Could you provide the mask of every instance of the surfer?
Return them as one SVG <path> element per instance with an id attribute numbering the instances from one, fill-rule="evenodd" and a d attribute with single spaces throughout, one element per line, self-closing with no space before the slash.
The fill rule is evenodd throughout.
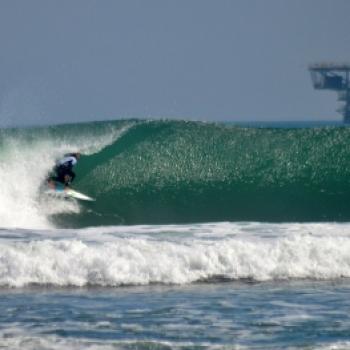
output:
<path id="1" fill-rule="evenodd" d="M 70 153 L 65 155 L 62 159 L 58 161 L 54 169 L 56 174 L 56 176 L 52 177 L 49 178 L 48 182 L 50 187 L 55 187 L 55 186 L 54 182 L 58 182 L 63 184 L 64 186 L 69 187 L 70 185 L 73 181 L 76 175 L 75 174 L 72 169 L 77 163 L 80 158 L 81 153 L 76 152 L 78 153 Z"/>

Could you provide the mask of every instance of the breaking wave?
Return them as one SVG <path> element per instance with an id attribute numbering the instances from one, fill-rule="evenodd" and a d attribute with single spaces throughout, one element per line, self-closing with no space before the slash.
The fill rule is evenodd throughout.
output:
<path id="1" fill-rule="evenodd" d="M 150 226 L 126 226 L 104 227 L 86 229 L 41 231 L 23 230 L 3 230 L 0 235 L 0 287 L 22 287 L 31 285 L 78 286 L 111 286 L 161 284 L 186 284 L 196 282 L 208 282 L 228 280 L 238 280 L 261 281 L 298 279 L 325 280 L 350 277 L 350 224 L 274 224 L 252 223 L 218 223 L 214 224 Z"/>
<path id="2" fill-rule="evenodd" d="M 192 222 L 227 221 L 348 221 L 350 217 L 349 203 L 350 193 L 350 129 L 341 127 L 304 128 L 299 129 L 247 128 L 196 122 L 176 121 L 147 121 L 125 120 L 112 122 L 101 122 L 28 129 L 1 129 L 0 134 L 0 176 L 3 180 L 0 189 L 0 221 L 2 227 L 81 227 L 94 225 L 187 223 Z M 40 187 L 55 162 L 63 153 L 78 150 L 84 154 L 76 168 L 77 178 L 74 185 L 77 190 L 96 198 L 96 202 L 88 204 L 45 198 Z"/>

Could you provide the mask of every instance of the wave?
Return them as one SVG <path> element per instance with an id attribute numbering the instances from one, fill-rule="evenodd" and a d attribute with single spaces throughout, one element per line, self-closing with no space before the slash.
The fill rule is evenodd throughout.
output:
<path id="1" fill-rule="evenodd" d="M 341 127 L 302 128 L 296 129 L 248 128 L 197 122 L 175 121 L 147 121 L 125 120 L 112 122 L 100 122 L 32 129 L 3 129 L 0 133 L 0 177 L 4 180 L 0 189 L 0 222 L 3 227 L 48 227 L 52 226 L 77 227 L 96 225 L 137 224 L 155 224 L 224 221 L 348 221 L 350 217 L 349 203 L 350 189 L 350 129 Z M 89 204 L 66 201 L 50 200 L 40 195 L 40 186 L 57 158 L 68 151 L 80 151 L 84 154 L 76 168 L 77 178 L 74 185 L 77 190 L 96 198 L 96 202 Z"/>
<path id="2" fill-rule="evenodd" d="M 74 230 L 30 231 L 14 232 L 3 230 L 0 236 L 0 287 L 23 287 L 31 285 L 76 286 L 110 286 L 162 284 L 187 284 L 195 282 L 212 282 L 227 280 L 263 281 L 301 279 L 326 280 L 350 277 L 350 266 L 349 253 L 350 245 L 349 224 L 305 224 L 220 223 L 182 226 L 123 226 Z"/>

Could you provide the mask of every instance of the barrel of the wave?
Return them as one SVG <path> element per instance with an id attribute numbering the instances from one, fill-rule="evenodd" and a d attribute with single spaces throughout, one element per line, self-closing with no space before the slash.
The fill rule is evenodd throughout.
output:
<path id="1" fill-rule="evenodd" d="M 94 212 L 80 217 L 84 222 L 109 224 L 176 223 L 219 221 L 324 221 L 335 220 L 346 221 L 350 219 L 350 213 L 348 209 L 350 166 L 349 129 L 336 127 L 287 129 L 269 128 L 247 128 L 195 122 L 173 121 L 139 122 L 114 143 L 88 158 L 89 166 L 80 176 L 79 187 L 97 200 Z"/>

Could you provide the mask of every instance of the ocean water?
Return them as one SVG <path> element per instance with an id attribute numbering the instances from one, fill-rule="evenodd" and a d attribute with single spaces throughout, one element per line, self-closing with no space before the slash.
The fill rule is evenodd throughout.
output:
<path id="1" fill-rule="evenodd" d="M 339 125 L 234 125 L 179 121 L 124 120 L 35 128 L 0 130 L 0 177 L 4 180 L 0 189 L 0 348 L 17 349 L 350 349 L 350 225 L 349 196 L 350 129 Z M 52 197 L 45 194 L 44 180 L 58 157 L 73 150 L 84 153 L 76 168 L 77 178 L 73 187 L 97 199 L 91 203 Z"/>

